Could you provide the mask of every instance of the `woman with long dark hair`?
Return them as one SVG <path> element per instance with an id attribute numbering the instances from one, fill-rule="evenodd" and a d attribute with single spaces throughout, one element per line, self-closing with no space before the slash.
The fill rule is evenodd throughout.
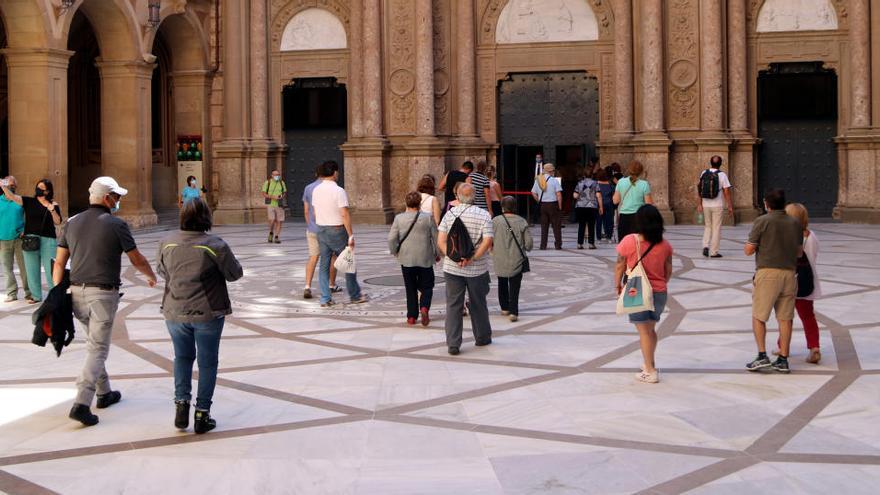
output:
<path id="1" fill-rule="evenodd" d="M 52 276 L 53 269 L 52 264 L 57 249 L 56 226 L 61 224 L 63 220 L 60 207 L 54 200 L 54 188 L 52 182 L 48 179 L 42 179 L 36 182 L 34 197 L 19 196 L 2 185 L 5 196 L 24 208 L 25 224 L 23 235 L 23 250 L 28 286 L 32 295 L 31 299 L 27 299 L 28 303 L 33 304 L 42 301 L 41 266 L 44 270 L 48 291 L 54 287 Z"/>
<path id="2" fill-rule="evenodd" d="M 619 296 L 623 288 L 622 278 L 627 269 L 633 269 L 640 261 L 653 291 L 654 310 L 629 314 L 629 321 L 634 324 L 639 332 L 643 361 L 642 371 L 635 376 L 637 380 L 646 383 L 658 383 L 659 373 L 655 365 L 654 356 L 657 344 L 656 325 L 659 321 L 667 301 L 667 284 L 672 274 L 672 260 L 673 250 L 671 246 L 663 237 L 664 228 L 663 219 L 658 209 L 652 205 L 642 205 L 633 216 L 636 233 L 630 234 L 621 240 L 617 247 L 618 256 L 615 272 L 616 291 Z"/>
<path id="3" fill-rule="evenodd" d="M 226 284 L 239 279 L 244 275 L 242 268 L 226 242 L 216 236 L 207 233 L 212 227 L 212 215 L 209 207 L 198 197 L 183 204 L 180 216 L 180 230 L 168 236 L 160 243 L 158 255 L 158 274 L 167 280 L 161 308 L 174 347 L 175 426 L 182 430 L 188 428 L 191 397 L 193 364 L 197 359 L 199 372 L 194 428 L 195 433 L 202 434 L 214 429 L 217 423 L 209 414 L 216 382 L 220 339 L 226 318 L 232 311 Z"/>

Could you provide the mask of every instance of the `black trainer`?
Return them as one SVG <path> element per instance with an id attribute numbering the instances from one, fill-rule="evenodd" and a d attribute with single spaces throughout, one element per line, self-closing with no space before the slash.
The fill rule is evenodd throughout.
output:
<path id="1" fill-rule="evenodd" d="M 477 341 L 475 342 L 475 346 L 486 346 L 491 344 L 492 343 L 492 339 L 490 338 L 484 341 Z"/>
<path id="2" fill-rule="evenodd" d="M 449 347 L 448 350 L 448 354 L 453 355 L 457 355 L 461 352 L 460 351 L 459 347 Z"/>
<path id="3" fill-rule="evenodd" d="M 181 430 L 186 430 L 189 425 L 189 419 L 190 403 L 187 401 L 175 401 L 175 405 L 176 409 L 175 419 L 174 423 L 175 427 Z"/>
<path id="4" fill-rule="evenodd" d="M 80 404 L 74 404 L 69 413 L 69 418 L 80 422 L 85 426 L 95 426 L 99 421 L 98 416 L 91 413 L 90 409 L 88 406 Z"/>
<path id="5" fill-rule="evenodd" d="M 216 421 L 210 417 L 209 411 L 196 410 L 194 416 L 194 430 L 196 434 L 202 434 L 212 430 L 216 427 Z"/>
<path id="6" fill-rule="evenodd" d="M 711 255 L 710 258 L 720 258 L 724 257 L 719 253 L 716 253 Z"/>
<path id="7" fill-rule="evenodd" d="M 121 400 L 121 393 L 118 391 L 112 391 L 106 394 L 97 396 L 96 407 L 99 409 L 103 409 L 117 403 Z"/>
<path id="8" fill-rule="evenodd" d="M 774 362 L 773 362 L 771 366 L 772 370 L 778 373 L 787 374 L 791 373 L 788 360 L 780 357 Z"/>
<path id="9" fill-rule="evenodd" d="M 770 360 L 766 357 L 757 357 L 751 362 L 745 365 L 748 371 L 758 371 L 762 369 L 767 368 L 771 366 Z"/>
<path id="10" fill-rule="evenodd" d="M 709 249 L 710 248 L 706 247 L 704 249 L 703 247 L 702 255 L 705 257 L 709 257 Z"/>

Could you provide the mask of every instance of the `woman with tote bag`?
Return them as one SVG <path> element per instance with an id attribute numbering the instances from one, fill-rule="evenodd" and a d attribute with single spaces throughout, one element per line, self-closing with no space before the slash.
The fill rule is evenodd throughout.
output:
<path id="1" fill-rule="evenodd" d="M 655 366 L 654 356 L 657 344 L 656 325 L 659 321 L 667 300 L 667 283 L 672 274 L 672 247 L 663 237 L 664 228 L 663 219 L 658 209 L 652 205 L 642 205 L 634 216 L 635 233 L 627 235 L 617 246 L 618 257 L 615 272 L 616 291 L 619 298 L 618 313 L 629 313 L 629 321 L 634 324 L 639 332 L 644 363 L 641 372 L 635 376 L 638 381 L 646 383 L 657 383 L 659 379 L 659 372 Z M 630 275 L 639 274 L 638 280 L 624 280 L 624 273 Z M 646 277 L 648 281 L 648 287 L 640 286 Z M 651 293 L 649 298 L 647 292 Z"/>

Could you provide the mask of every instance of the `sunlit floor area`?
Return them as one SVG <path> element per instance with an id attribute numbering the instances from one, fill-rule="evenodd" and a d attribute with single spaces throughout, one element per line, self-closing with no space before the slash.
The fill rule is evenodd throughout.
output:
<path id="1" fill-rule="evenodd" d="M 385 227 L 356 227 L 358 276 L 372 302 L 351 306 L 343 292 L 332 311 L 302 297 L 307 251 L 303 224 L 287 223 L 280 245 L 267 244 L 263 226 L 218 227 L 244 266 L 245 278 L 229 286 L 236 313 L 227 321 L 220 350 L 220 369 L 212 413 L 218 429 L 199 436 L 174 429 L 172 347 L 159 307 L 163 291 L 151 288 L 126 262 L 124 291 L 107 368 L 123 402 L 97 412 L 101 423 L 88 429 L 67 418 L 85 351 L 81 333 L 62 354 L 30 344 L 32 307 L 20 302 L 0 305 L 0 491 L 12 494 L 427 494 L 804 493 L 877 494 L 880 466 L 880 226 L 814 224 L 822 248 L 818 264 L 825 296 L 815 304 L 821 329 L 822 362 L 809 365 L 802 326 L 795 320 L 790 375 L 745 372 L 743 365 L 754 357 L 750 302 L 754 261 L 741 253 L 750 226 L 724 228 L 720 260 L 702 257 L 701 227 L 673 226 L 666 232 L 676 251 L 669 301 L 659 332 L 657 360 L 662 382 L 653 386 L 633 380 L 641 361 L 637 332 L 615 309 L 612 275 L 616 256 L 611 244 L 599 244 L 597 250 L 575 250 L 576 224 L 566 226 L 564 250 L 534 251 L 523 284 L 520 318 L 515 324 L 500 314 L 494 280 L 490 300 L 494 343 L 478 348 L 467 338 L 459 356 L 448 356 L 443 333 L 445 286 L 439 269 L 430 327 L 407 327 L 403 285 L 398 264 L 388 253 Z M 136 235 L 141 250 L 153 257 L 163 232 Z M 778 337 L 772 322 L 768 344 Z"/>

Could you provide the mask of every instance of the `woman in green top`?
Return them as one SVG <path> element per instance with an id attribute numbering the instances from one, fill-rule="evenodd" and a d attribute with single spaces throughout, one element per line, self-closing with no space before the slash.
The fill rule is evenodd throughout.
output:
<path id="1" fill-rule="evenodd" d="M 644 173 L 644 166 L 640 161 L 632 160 L 627 167 L 628 176 L 620 180 L 617 184 L 613 199 L 614 204 L 619 205 L 618 210 L 619 214 L 618 225 L 618 242 L 631 233 L 635 232 L 634 218 L 636 213 L 640 207 L 646 204 L 653 204 L 650 185 L 646 180 L 638 178 Z"/>

